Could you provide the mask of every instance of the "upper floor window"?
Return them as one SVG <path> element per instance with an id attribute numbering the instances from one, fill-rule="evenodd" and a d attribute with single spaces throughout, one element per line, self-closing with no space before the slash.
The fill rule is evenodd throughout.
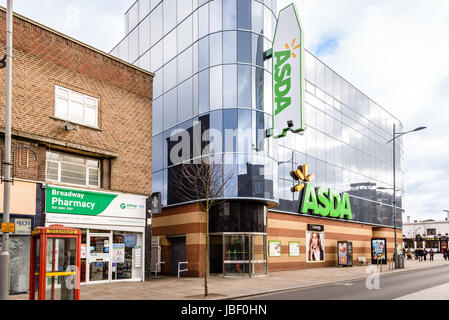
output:
<path id="1" fill-rule="evenodd" d="M 98 99 L 58 86 L 55 86 L 55 117 L 75 123 L 83 125 L 98 127 Z"/>
<path id="2" fill-rule="evenodd" d="M 100 162 L 97 160 L 76 156 L 51 152 L 47 152 L 46 159 L 47 164 L 46 167 L 46 174 L 47 180 L 52 181 L 84 186 L 96 187 L 100 187 Z"/>

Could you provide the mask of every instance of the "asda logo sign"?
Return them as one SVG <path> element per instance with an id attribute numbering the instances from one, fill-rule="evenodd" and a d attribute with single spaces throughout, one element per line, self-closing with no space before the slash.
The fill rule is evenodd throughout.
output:
<path id="1" fill-rule="evenodd" d="M 349 197 L 348 193 L 342 193 L 340 194 L 331 189 L 325 188 L 323 187 L 315 188 L 312 184 L 308 183 L 305 188 L 303 195 L 301 207 L 301 212 L 305 214 L 310 214 L 319 215 L 323 217 L 328 217 L 351 220 L 353 219 L 352 214 Z"/>
<path id="2" fill-rule="evenodd" d="M 295 5 L 291 4 L 280 11 L 273 40 L 272 57 L 273 61 L 272 65 L 273 83 L 273 132 L 274 136 L 279 138 L 285 136 L 288 131 L 292 131 L 297 133 L 305 130 L 303 113 L 305 76 L 304 75 L 304 33 L 297 12 Z"/>
<path id="3" fill-rule="evenodd" d="M 342 193 L 340 194 L 331 189 L 322 187 L 317 188 L 310 182 L 315 179 L 315 175 L 308 172 L 308 167 L 305 163 L 303 166 L 298 167 L 298 169 L 291 173 L 292 177 L 296 180 L 298 184 L 292 188 L 292 192 L 299 192 L 303 191 L 303 194 L 301 204 L 301 213 L 318 215 L 324 217 L 328 217 L 353 220 L 349 197 L 348 193 Z"/>
<path id="4" fill-rule="evenodd" d="M 290 45 L 286 42 L 285 47 L 290 50 L 275 52 L 274 56 L 275 62 L 274 84 L 275 102 L 275 117 L 291 105 L 292 101 L 290 94 L 292 79 L 291 77 L 292 67 L 289 61 L 291 58 L 296 59 L 297 56 L 293 50 L 300 48 L 299 44 L 295 46 L 296 42 L 294 38 L 291 44 L 292 47 L 292 52 L 290 49 Z"/>

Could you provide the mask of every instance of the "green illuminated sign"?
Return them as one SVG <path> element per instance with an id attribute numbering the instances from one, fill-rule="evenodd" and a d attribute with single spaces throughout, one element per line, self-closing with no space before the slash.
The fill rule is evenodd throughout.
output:
<path id="1" fill-rule="evenodd" d="M 310 183 L 307 183 L 304 190 L 301 208 L 301 213 L 307 214 L 311 213 L 315 215 L 319 215 L 324 217 L 328 217 L 352 220 L 353 218 L 350 204 L 349 195 L 345 193 L 340 194 L 331 189 L 325 188 L 324 187 L 316 188 Z"/>

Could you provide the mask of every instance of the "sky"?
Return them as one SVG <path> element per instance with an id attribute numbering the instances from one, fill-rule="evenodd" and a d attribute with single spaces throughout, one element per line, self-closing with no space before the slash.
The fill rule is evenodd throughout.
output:
<path id="1" fill-rule="evenodd" d="M 305 47 L 331 68 L 373 100 L 401 120 L 406 131 L 426 125 L 426 130 L 404 136 L 405 162 L 405 210 L 404 221 L 408 215 L 413 220 L 435 219 L 441 220 L 448 215 L 442 210 L 449 210 L 449 90 L 449 0 L 294 0 L 305 31 Z M 47 26 L 108 53 L 123 38 L 125 30 L 124 13 L 136 0 L 14 0 L 14 11 Z M 278 0 L 278 10 L 288 5 L 293 0 Z M 6 0 L 0 0 L 0 5 L 6 7 Z"/>

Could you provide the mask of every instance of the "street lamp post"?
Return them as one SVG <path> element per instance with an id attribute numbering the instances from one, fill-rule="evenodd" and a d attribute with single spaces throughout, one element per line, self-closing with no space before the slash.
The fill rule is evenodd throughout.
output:
<path id="1" fill-rule="evenodd" d="M 393 138 L 387 143 L 393 142 L 393 206 L 394 228 L 394 234 L 395 244 L 394 249 L 395 269 L 399 268 L 398 267 L 397 252 L 397 234 L 396 229 L 397 231 L 396 222 L 396 156 L 395 152 L 396 146 L 396 139 L 406 134 L 419 131 L 426 129 L 426 127 L 419 127 L 411 131 L 406 132 L 402 133 L 397 133 L 396 130 L 396 124 L 393 124 Z"/>

